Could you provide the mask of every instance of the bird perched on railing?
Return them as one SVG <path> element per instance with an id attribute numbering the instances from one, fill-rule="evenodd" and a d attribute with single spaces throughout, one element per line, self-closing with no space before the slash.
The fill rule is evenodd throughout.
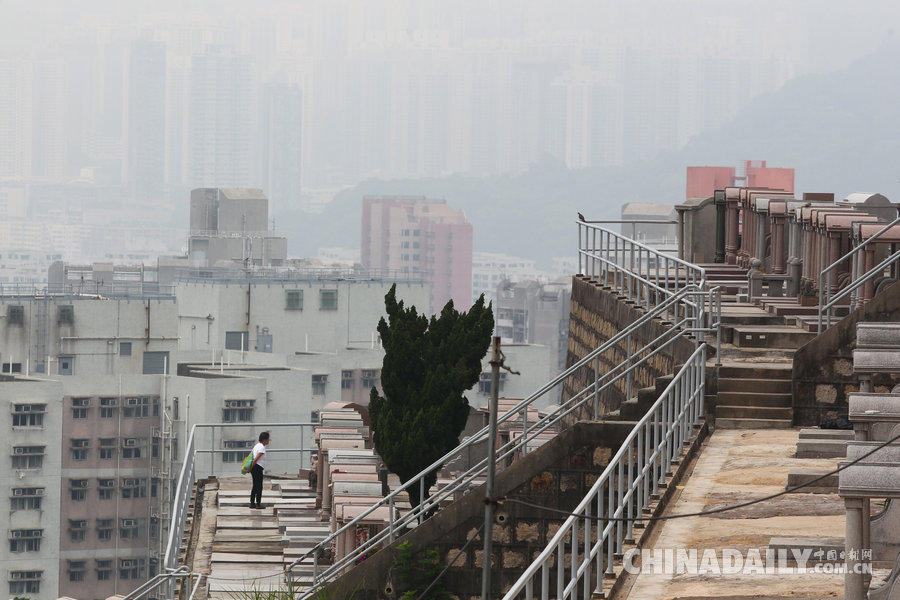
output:
<path id="1" fill-rule="evenodd" d="M 584 216 L 581 212 L 578 212 L 577 214 L 580 221 L 584 222 L 586 220 Z"/>

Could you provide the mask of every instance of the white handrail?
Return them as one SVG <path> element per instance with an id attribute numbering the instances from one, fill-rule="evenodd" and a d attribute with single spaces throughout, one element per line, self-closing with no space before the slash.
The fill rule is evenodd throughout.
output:
<path id="1" fill-rule="evenodd" d="M 693 428 L 702 418 L 705 387 L 706 344 L 697 348 L 650 409 L 631 431 L 590 490 L 540 553 L 504 596 L 502 600 L 513 600 L 526 591 L 524 597 L 531 600 L 536 582 L 542 599 L 553 596 L 560 600 L 579 596 L 579 585 L 584 598 L 590 598 L 592 592 L 602 593 L 603 573 L 612 573 L 614 556 L 621 551 L 625 540 L 630 539 L 634 523 L 640 524 L 643 511 L 668 475 L 672 463 L 683 451 L 684 443 L 690 440 Z M 571 570 L 566 574 L 566 538 L 571 540 L 569 545 Z M 550 571 L 555 567 L 558 573 L 551 589 Z M 579 523 L 583 523 L 583 535 L 578 534 Z M 580 538 L 583 538 L 583 552 L 579 553 Z"/>

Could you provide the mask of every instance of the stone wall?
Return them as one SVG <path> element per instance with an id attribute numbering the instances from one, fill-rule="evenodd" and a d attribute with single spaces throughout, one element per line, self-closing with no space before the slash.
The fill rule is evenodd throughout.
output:
<path id="1" fill-rule="evenodd" d="M 642 316 L 645 311 L 622 299 L 616 294 L 578 274 L 573 278 L 567 360 L 567 367 L 571 366 Z M 674 373 L 676 365 L 681 365 L 689 358 L 694 349 L 692 342 L 683 336 L 665 350 L 656 355 L 636 370 L 632 389 L 635 395 L 640 388 L 655 386 L 656 378 Z M 626 378 L 622 378 L 600 395 L 601 414 L 607 414 L 618 409 L 626 399 Z M 583 367 L 565 381 L 563 391 L 563 398 L 568 399 L 594 382 L 594 369 L 592 365 Z M 632 341 L 632 350 L 637 350 L 662 334 L 668 326 L 658 319 L 654 319 L 639 330 Z M 600 370 L 602 375 L 627 358 L 627 347 L 624 340 L 600 357 Z M 587 406 L 577 415 L 577 419 L 591 419 L 592 406 Z"/>
<path id="2" fill-rule="evenodd" d="M 889 286 L 876 295 L 866 306 L 855 311 L 799 349 L 794 355 L 792 388 L 795 425 L 804 426 L 819 425 L 823 419 L 833 418 L 839 415 L 847 415 L 849 394 L 859 391 L 859 380 L 853 373 L 853 350 L 856 345 L 856 326 L 858 322 L 875 322 L 900 321 L 900 281 Z M 897 378 L 882 374 L 873 377 L 876 392 L 889 392 L 892 386 L 898 382 Z"/>
<path id="3" fill-rule="evenodd" d="M 337 595 L 355 589 L 354 600 L 386 599 L 395 597 L 395 565 L 397 544 L 407 540 L 415 549 L 437 550 L 444 565 L 456 560 L 442 579 L 446 588 L 462 600 L 480 598 L 483 541 L 480 535 L 459 555 L 466 541 L 477 534 L 484 521 L 483 488 L 478 488 L 452 505 L 446 507 L 424 523 L 367 559 L 330 586 L 329 592 Z M 495 482 L 496 496 L 516 497 L 537 504 L 571 511 L 581 501 L 635 424 L 631 422 L 580 422 L 535 451 L 498 473 Z M 565 519 L 562 515 L 510 503 L 500 507 L 493 529 L 494 550 L 491 563 L 501 568 L 493 574 L 494 597 L 499 597 L 543 549 Z M 555 580 L 555 570 L 550 577 Z"/>

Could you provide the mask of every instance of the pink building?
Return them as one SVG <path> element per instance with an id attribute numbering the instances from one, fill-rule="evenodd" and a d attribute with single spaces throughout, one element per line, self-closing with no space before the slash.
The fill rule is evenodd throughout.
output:
<path id="1" fill-rule="evenodd" d="M 739 169 L 732 167 L 714 167 L 710 166 L 694 167 L 687 167 L 686 198 L 704 198 L 712 196 L 715 190 L 720 190 L 726 187 L 739 186 L 767 188 L 782 190 L 793 193 L 794 189 L 794 168 L 782 168 L 768 167 L 765 161 L 748 161 L 743 163 Z"/>
<path id="2" fill-rule="evenodd" d="M 397 271 L 412 277 L 420 277 L 432 284 L 430 311 L 439 312 L 451 298 L 457 310 L 466 310 L 471 304 L 473 230 L 464 213 L 449 206 L 445 201 L 409 196 L 368 196 L 363 198 L 363 207 L 361 241 L 361 258 L 365 268 Z"/>

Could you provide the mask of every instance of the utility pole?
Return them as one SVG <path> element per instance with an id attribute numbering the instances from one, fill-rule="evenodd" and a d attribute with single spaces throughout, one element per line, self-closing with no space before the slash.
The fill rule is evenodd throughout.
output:
<path id="1" fill-rule="evenodd" d="M 485 519 L 483 532 L 484 548 L 483 553 L 482 600 L 491 600 L 491 575 L 492 529 L 495 503 L 493 488 L 495 469 L 495 450 L 497 430 L 498 397 L 500 368 L 502 363 L 500 348 L 500 337 L 495 335 L 492 339 L 492 355 L 490 363 L 492 371 L 491 392 L 489 410 L 489 426 L 487 474 L 485 494 Z"/>

